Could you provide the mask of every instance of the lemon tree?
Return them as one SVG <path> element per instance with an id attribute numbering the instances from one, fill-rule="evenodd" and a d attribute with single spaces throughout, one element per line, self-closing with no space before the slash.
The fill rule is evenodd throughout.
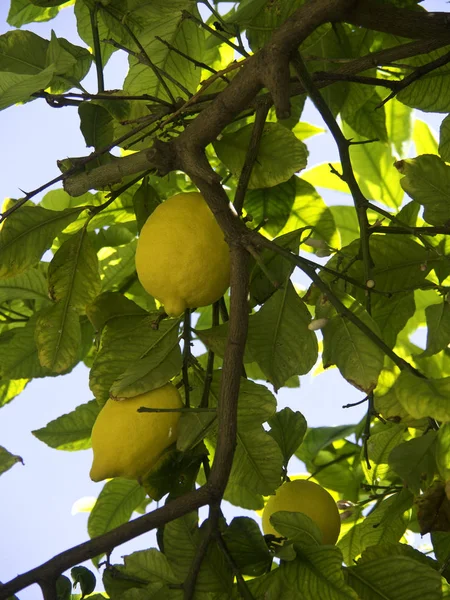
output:
<path id="1" fill-rule="evenodd" d="M 21 127 L 2 164 L 5 178 L 14 164 L 36 180 L 33 190 L 3 201 L 0 218 L 0 407 L 26 411 L 17 399 L 25 388 L 41 401 L 34 380 L 64 376 L 80 365 L 93 397 L 71 411 L 63 394 L 54 394 L 58 417 L 31 432 L 54 453 L 88 451 L 100 493 L 90 507 L 88 541 L 57 555 L 18 577 L 0 572 L 0 600 L 7 599 L 38 582 L 46 600 L 107 597 L 113 600 L 356 599 L 438 600 L 450 597 L 450 244 L 449 14 L 447 5 L 430 0 L 245 0 L 233 2 L 184 0 L 9 0 L 8 30 L 0 36 L 0 109 L 4 117 L 39 105 L 68 121 L 67 131 L 81 130 L 47 165 L 54 177 L 48 182 L 32 170 L 37 156 L 20 139 L 35 140 L 34 126 Z M 26 449 L 0 440 L 1 497 L 10 499 L 9 477 L 21 475 L 30 489 Z M 48 532 L 57 528 L 52 515 L 31 515 Z M 347 411 L 338 425 L 330 412 L 331 402 Z M 144 545 L 128 555 L 122 544 L 136 538 Z M 27 530 L 17 501 L 17 531 Z M 57 506 L 59 477 L 47 505 Z M 25 420 L 20 412 L 10 430 L 19 431 Z M 22 554 L 16 561 L 14 573 L 27 569 Z M 87 146 L 85 153 L 73 151 L 72 141 Z M 66 40 L 65 16 L 75 24 Z M 294 479 L 300 468 L 314 480 Z M 335 374 L 332 387 L 322 384 L 330 372 Z M 30 187 L 18 180 L 13 190 Z"/>

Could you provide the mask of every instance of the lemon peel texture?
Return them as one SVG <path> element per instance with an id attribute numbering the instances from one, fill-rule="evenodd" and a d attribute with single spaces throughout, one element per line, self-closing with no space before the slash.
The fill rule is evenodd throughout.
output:
<path id="1" fill-rule="evenodd" d="M 335 544 L 339 536 L 341 523 L 338 508 L 332 496 L 321 486 L 311 481 L 299 479 L 285 483 L 279 487 L 275 495 L 270 497 L 264 509 L 262 517 L 262 526 L 265 535 L 270 534 L 281 537 L 270 522 L 270 516 L 277 511 L 302 512 L 313 520 L 322 532 L 323 544 Z"/>
<path id="2" fill-rule="evenodd" d="M 208 305 L 218 300 L 229 286 L 230 268 L 229 249 L 221 230 L 202 195 L 197 192 L 177 194 L 159 205 L 148 218 L 141 231 L 136 250 L 136 268 L 139 280 L 146 291 L 163 304 L 166 312 L 169 316 L 179 316 L 184 310 Z"/>
<path id="3" fill-rule="evenodd" d="M 109 399 L 100 412 L 94 424 L 92 432 L 92 446 L 94 456 L 90 476 L 94 482 L 114 477 L 122 477 L 130 479 L 138 479 L 146 475 L 156 463 L 165 449 L 176 441 L 180 412 L 144 413 L 137 412 L 138 407 L 157 408 L 179 408 L 183 406 L 179 391 L 169 383 L 159 388 L 132 398 L 119 401 Z"/>

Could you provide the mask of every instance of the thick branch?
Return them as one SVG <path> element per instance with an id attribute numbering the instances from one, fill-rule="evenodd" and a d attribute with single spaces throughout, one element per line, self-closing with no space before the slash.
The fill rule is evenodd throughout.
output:
<path id="1" fill-rule="evenodd" d="M 104 553 L 109 553 L 115 547 L 155 528 L 195 510 L 209 503 L 211 493 L 204 487 L 187 494 L 145 515 L 127 523 L 105 534 L 63 552 L 38 567 L 19 576 L 7 583 L 0 586 L 0 600 L 5 600 L 17 592 L 39 581 L 50 580 L 71 567 Z"/>
<path id="2" fill-rule="evenodd" d="M 344 20 L 351 24 L 407 38 L 418 39 L 427 39 L 450 34 L 450 15 L 445 12 L 428 12 L 420 10 L 406 10 L 395 6 L 389 3 L 381 3 L 374 0 L 359 0 L 345 15 Z"/>

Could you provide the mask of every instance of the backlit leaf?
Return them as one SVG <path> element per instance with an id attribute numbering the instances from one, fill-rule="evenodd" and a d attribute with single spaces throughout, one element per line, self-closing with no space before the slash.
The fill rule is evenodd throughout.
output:
<path id="1" fill-rule="evenodd" d="M 450 421 L 450 377 L 438 379 L 427 379 L 418 377 L 405 369 L 400 375 L 395 385 L 396 395 L 403 407 L 415 418 L 431 417 L 441 421 Z"/>
<path id="2" fill-rule="evenodd" d="M 99 405 L 94 399 L 88 402 L 79 406 L 73 411 L 49 422 L 46 426 L 38 430 L 32 431 L 33 435 L 49 446 L 55 449 L 73 451 L 86 449 L 91 447 L 90 441 L 92 428 L 100 409 Z"/>
<path id="3" fill-rule="evenodd" d="M 4 447 L 0 446 L 0 475 L 8 470 L 15 464 L 19 462 L 23 464 L 23 460 L 20 456 L 14 455 L 7 451 Z"/>
<path id="4" fill-rule="evenodd" d="M 305 168 L 307 160 L 307 153 L 306 146 L 289 130 L 277 123 L 266 123 L 263 132 L 256 162 L 253 168 L 249 184 L 249 189 L 272 187 L 289 180 L 294 173 Z M 253 125 L 247 125 L 236 132 L 225 134 L 219 140 L 214 143 L 214 147 L 220 160 L 227 166 L 237 178 L 241 173 L 252 133 Z"/>
<path id="5" fill-rule="evenodd" d="M 317 339 L 315 333 L 307 328 L 311 320 L 311 315 L 296 292 L 292 284 L 288 282 L 285 286 L 274 294 L 257 313 L 249 318 L 248 344 L 253 358 L 259 365 L 268 379 L 277 389 L 284 385 L 287 379 L 293 375 L 307 374 L 317 360 Z"/>
<path id="6" fill-rule="evenodd" d="M 0 277 L 5 278 L 17 276 L 37 264 L 44 252 L 51 246 L 53 239 L 83 211 L 83 207 L 58 211 L 52 211 L 39 207 L 32 207 L 24 206 L 9 216 L 3 224 L 0 234 Z"/>
<path id="7" fill-rule="evenodd" d="M 396 166 L 400 173 L 405 176 L 400 181 L 403 188 L 412 199 L 424 206 L 424 220 L 433 225 L 442 225 L 447 223 L 450 219 L 450 193 L 448 189 L 450 182 L 450 166 L 446 165 L 440 158 L 434 155 L 424 155 L 411 159 L 407 159 L 397 162 Z"/>

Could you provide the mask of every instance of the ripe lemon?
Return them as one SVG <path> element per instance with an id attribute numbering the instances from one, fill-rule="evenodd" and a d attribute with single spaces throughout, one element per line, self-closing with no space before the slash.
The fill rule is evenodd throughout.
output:
<path id="1" fill-rule="evenodd" d="M 298 479 L 283 484 L 277 491 L 275 495 L 270 497 L 264 509 L 262 517 L 262 524 L 264 533 L 280 537 L 280 535 L 270 523 L 270 516 L 277 511 L 302 512 L 313 520 L 322 532 L 323 544 L 335 544 L 339 536 L 341 523 L 338 508 L 332 496 L 323 488 L 319 485 L 310 481 Z"/>
<path id="2" fill-rule="evenodd" d="M 221 230 L 202 195 L 196 192 L 178 194 L 168 199 L 157 207 L 147 220 L 141 231 L 136 250 L 136 268 L 139 280 L 146 291 L 160 301 L 164 306 L 166 313 L 171 316 L 179 316 L 184 310 L 208 305 L 218 300 L 229 286 L 230 268 L 229 249 Z"/>
<path id="3" fill-rule="evenodd" d="M 142 406 L 149 408 L 179 408 L 183 406 L 178 390 L 170 383 L 159 388 L 138 396 L 120 401 L 109 399 L 100 412 L 94 424 L 92 432 L 92 446 L 94 456 L 90 476 L 93 481 L 97 481 L 118 476 L 130 479 L 137 479 L 146 475 L 155 464 L 165 449 L 176 441 L 180 412 L 154 413 L 140 413 L 136 410 Z"/>

